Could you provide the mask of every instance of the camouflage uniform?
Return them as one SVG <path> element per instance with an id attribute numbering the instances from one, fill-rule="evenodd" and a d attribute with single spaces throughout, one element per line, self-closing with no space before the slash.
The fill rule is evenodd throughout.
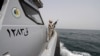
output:
<path id="1" fill-rule="evenodd" d="M 49 34 L 48 32 L 49 36 L 49 40 L 50 40 L 53 34 L 53 28 L 52 21 L 49 21 L 48 30 L 49 28 Z"/>

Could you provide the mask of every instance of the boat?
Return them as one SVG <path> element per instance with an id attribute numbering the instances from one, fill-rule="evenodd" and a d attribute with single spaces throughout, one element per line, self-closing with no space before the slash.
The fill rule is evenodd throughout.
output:
<path id="1" fill-rule="evenodd" d="M 41 8 L 43 8 L 43 2 L 42 4 L 41 0 L 0 0 L 1 4 L 0 2 L 0 56 L 60 56 L 60 49 L 59 38 L 57 37 L 57 33 L 55 29 L 54 32 L 54 33 L 50 40 L 48 40 L 49 36 L 48 38 L 48 29 L 45 25 L 42 17 L 39 10 Z"/>

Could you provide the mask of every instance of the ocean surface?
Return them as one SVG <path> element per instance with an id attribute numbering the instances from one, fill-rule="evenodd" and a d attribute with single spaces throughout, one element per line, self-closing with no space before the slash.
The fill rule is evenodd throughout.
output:
<path id="1" fill-rule="evenodd" d="M 58 36 L 60 39 L 61 52 L 61 56 L 76 56 L 74 55 L 79 56 L 77 54 L 85 56 L 100 56 L 100 30 L 83 30 L 69 29 L 58 29 L 57 28 Z"/>

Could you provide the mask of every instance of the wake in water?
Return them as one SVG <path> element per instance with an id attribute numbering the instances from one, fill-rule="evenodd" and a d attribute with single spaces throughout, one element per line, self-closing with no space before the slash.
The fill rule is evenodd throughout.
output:
<path id="1" fill-rule="evenodd" d="M 84 52 L 71 51 L 69 50 L 65 47 L 64 48 L 64 44 L 60 42 L 60 55 L 63 56 L 93 56 L 88 53 Z"/>

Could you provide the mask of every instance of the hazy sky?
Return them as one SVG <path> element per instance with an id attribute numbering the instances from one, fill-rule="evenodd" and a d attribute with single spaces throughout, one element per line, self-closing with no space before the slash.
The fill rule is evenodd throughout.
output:
<path id="1" fill-rule="evenodd" d="M 57 26 L 57 28 L 61 28 L 72 29 L 93 29 L 100 30 L 100 0 L 42 0 L 43 4 L 44 7 L 40 9 L 41 14 L 43 19 L 45 20 L 43 21 L 47 24 L 46 25 L 48 24 L 48 20 L 50 19 L 54 21 L 58 19 L 59 19 Z"/>

